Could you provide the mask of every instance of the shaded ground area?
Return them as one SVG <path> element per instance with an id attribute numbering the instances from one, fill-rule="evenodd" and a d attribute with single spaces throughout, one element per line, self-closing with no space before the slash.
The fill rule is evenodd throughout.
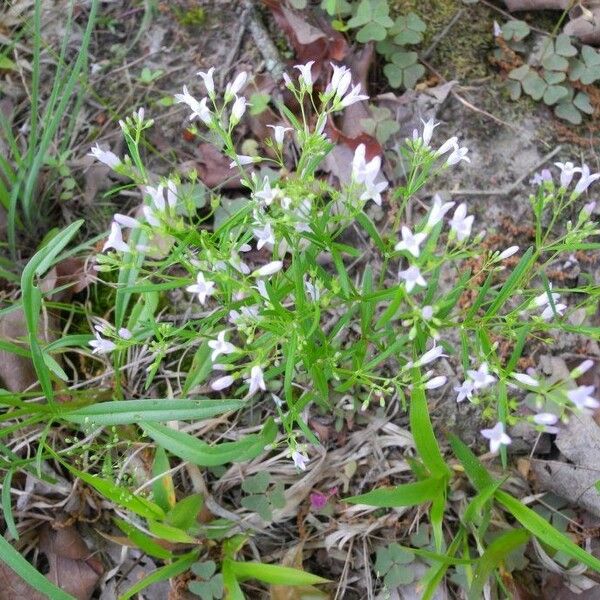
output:
<path id="1" fill-rule="evenodd" d="M 55 227 L 83 216 L 86 220 L 85 238 L 105 232 L 113 212 L 127 213 L 140 196 L 85 155 L 95 141 L 119 154 L 123 151 L 118 119 L 142 106 L 156 122 L 148 137 L 147 164 L 156 176 L 173 172 L 187 173 L 195 169 L 205 184 L 233 198 L 241 194 L 225 160 L 190 129 L 183 109 L 171 101 L 184 83 L 198 90 L 197 71 L 215 65 L 219 87 L 243 69 L 256 75 L 248 94 L 258 104 L 260 95 L 282 93 L 281 79 L 270 76 L 295 63 L 294 52 L 266 8 L 251 2 L 181 0 L 161 3 L 103 3 L 91 45 L 85 98 L 73 129 L 65 165 L 76 182 L 74 195 L 61 202 L 55 193 L 47 219 Z M 330 598 L 388 598 L 374 572 L 375 547 L 394 541 L 428 547 L 430 533 L 412 508 L 384 512 L 345 505 L 338 498 L 404 480 L 414 446 L 400 402 L 361 415 L 349 411 L 350 400 L 340 396 L 333 416 L 312 412 L 307 418 L 329 452 L 313 462 L 302 478 L 284 455 L 202 473 L 190 464 L 175 474 L 177 492 L 207 494 L 207 514 L 234 519 L 240 531 L 252 530 L 251 558 L 297 566 L 333 580 Z M 557 122 L 548 108 L 524 99 L 513 104 L 504 92 L 502 77 L 488 59 L 494 47 L 492 23 L 507 17 L 490 3 L 466 6 L 456 0 L 396 1 L 398 13 L 411 9 L 419 13 L 429 26 L 423 46 L 429 70 L 415 90 L 402 95 L 388 87 L 376 59 L 370 64 L 369 83 L 373 104 L 388 107 L 401 129 L 388 140 L 388 176 L 402 174 L 392 149 L 424 119 L 434 117 L 442 123 L 435 133 L 441 140 L 457 134 L 470 151 L 471 165 L 441 177 L 421 196 L 423 202 L 436 191 L 449 198 L 467 201 L 481 229 L 486 229 L 499 249 L 515 243 L 527 246 L 530 180 L 534 173 L 558 160 L 586 161 L 594 172 L 600 170 L 594 134 L 589 123 L 573 129 Z M 100 598 L 110 600 L 161 563 L 132 550 L 124 554 L 110 522 L 110 509 L 96 505 L 97 499 L 74 493 L 63 478 L 62 487 L 35 488 L 39 504 L 30 504 L 25 540 L 34 540 L 38 519 L 53 520 L 53 510 L 60 510 L 69 525 L 74 523 L 105 565 Z M 241 505 L 241 482 L 265 470 L 286 486 L 285 507 L 274 510 L 271 523 Z M 441 431 L 453 429 L 470 444 L 481 427 L 480 416 L 474 407 L 456 404 L 450 387 L 433 399 L 432 417 Z M 544 491 L 549 483 L 533 473 L 532 455 L 556 458 L 558 452 L 548 435 L 537 441 L 524 434 L 518 466 L 522 478 L 512 482 L 521 497 Z M 531 348 L 545 355 L 549 374 L 582 356 L 600 354 L 592 343 L 582 349 L 580 338 L 555 339 L 552 349 Z M 7 74 L 0 102 L 16 128 L 26 122 L 28 99 L 17 72 Z M 521 571 L 519 586 L 538 597 L 567 598 L 563 578 L 548 579 L 542 592 L 537 568 Z M 538 505 L 552 513 L 565 509 L 574 521 L 573 530 L 581 534 L 596 526 L 594 507 L 567 509 L 565 503 L 552 495 Z M 239 147 L 242 154 L 263 141 L 271 113 L 253 116 L 240 131 Z M 45 43 L 55 49 L 66 32 L 60 27 L 63 3 L 56 1 L 43 13 Z M 583 269 L 598 284 L 598 261 L 588 256 L 574 257 L 575 265 L 556 265 L 557 278 L 575 281 Z M 140 482 L 151 478 L 148 456 L 126 451 Z M 260 427 L 262 405 L 239 417 L 239 426 L 250 433 Z M 139 393 L 142 383 L 133 376 L 148 356 L 131 357 L 130 393 Z M 50 171 L 47 176 L 53 187 L 39 192 L 49 196 L 64 183 L 65 176 Z M 393 598 L 418 598 L 420 592 L 413 583 L 401 587 Z M 437 599 L 457 597 L 458 580 L 440 588 Z M 153 586 L 144 598 L 167 598 L 167 584 Z M 19 260 L 24 261 L 36 232 L 20 241 Z M 101 306 L 107 301 L 87 291 L 77 301 Z M 557 16 L 522 15 L 543 28 Z M 70 50 L 74 51 L 85 14 L 82 8 Z M 266 598 L 268 593 L 248 585 L 248 598 Z M 178 360 L 172 359 L 164 370 L 181 375 Z M 271 599 L 319 598 L 323 596 L 286 596 L 271 592 Z M 415 575 L 425 572 L 425 562 L 415 561 L 411 567 Z M 186 576 L 181 576 L 176 597 L 185 597 Z M 376 221 L 383 222 L 386 207 L 371 210 Z M 222 424 L 211 422 L 201 433 L 207 437 Z M 457 384 L 453 363 L 446 363 L 447 375 Z M 465 493 L 456 489 L 455 503 L 463 501 Z M 14 296 L 14 287 L 6 285 L 4 296 Z M 87 504 L 94 507 L 94 521 L 90 518 Z M 178 302 L 176 294 L 169 297 L 169 305 Z M 525 567 L 527 558 L 515 557 Z"/>

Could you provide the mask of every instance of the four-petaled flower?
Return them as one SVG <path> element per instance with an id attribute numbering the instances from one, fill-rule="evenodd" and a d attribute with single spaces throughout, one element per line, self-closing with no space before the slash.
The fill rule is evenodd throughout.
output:
<path id="1" fill-rule="evenodd" d="M 471 400 L 472 397 L 475 390 L 475 385 L 473 381 L 469 379 L 467 379 L 459 386 L 454 387 L 454 391 L 457 391 L 457 396 L 456 401 L 461 402 L 466 399 Z"/>
<path id="2" fill-rule="evenodd" d="M 212 115 L 211 111 L 207 106 L 207 99 L 205 98 L 199 101 L 190 94 L 185 84 L 183 87 L 183 93 L 174 95 L 177 103 L 184 103 L 191 109 L 192 113 L 188 120 L 193 120 L 194 118 L 198 118 L 203 121 L 207 125 L 211 123 Z"/>
<path id="3" fill-rule="evenodd" d="M 567 391 L 567 398 L 581 410 L 586 409 L 596 409 L 600 407 L 600 402 L 591 396 L 595 388 L 594 386 L 587 386 L 580 386 L 575 389 Z"/>
<path id="4" fill-rule="evenodd" d="M 308 89 L 312 88 L 312 82 L 313 84 L 311 69 L 315 61 L 310 61 L 303 65 L 295 65 L 294 68 L 300 71 L 299 79 L 300 83 L 305 85 Z"/>
<path id="5" fill-rule="evenodd" d="M 468 377 L 472 380 L 476 389 L 482 389 L 487 387 L 497 379 L 489 373 L 489 368 L 488 364 L 484 361 L 477 370 L 468 370 L 467 373 Z"/>
<path id="6" fill-rule="evenodd" d="M 111 224 L 111 228 L 109 236 L 105 243 L 103 247 L 103 252 L 108 249 L 112 248 L 118 251 L 127 253 L 130 252 L 129 246 L 123 241 L 121 229 L 120 225 L 116 222 L 113 221 Z"/>
<path id="7" fill-rule="evenodd" d="M 116 344 L 110 340 L 103 338 L 96 331 L 95 336 L 96 339 L 89 342 L 89 344 L 93 349 L 92 354 L 104 354 L 109 353 L 116 348 Z"/>
<path id="8" fill-rule="evenodd" d="M 481 435 L 489 440 L 490 450 L 492 453 L 496 453 L 502 445 L 509 445 L 512 441 L 510 437 L 504 432 L 504 426 L 502 422 L 498 422 L 493 428 L 481 430 Z"/>
<path id="9" fill-rule="evenodd" d="M 426 229 L 429 230 L 442 220 L 444 216 L 455 204 L 453 201 L 449 202 L 443 203 L 439 194 L 435 194 L 433 198 L 433 204 L 429 213 L 428 220 L 427 219 Z"/>
<path id="10" fill-rule="evenodd" d="M 300 470 L 306 470 L 306 466 L 309 460 L 305 453 L 301 452 L 297 450 L 294 450 L 291 456 L 295 466 Z"/>
<path id="11" fill-rule="evenodd" d="M 395 245 L 395 250 L 398 251 L 405 250 L 417 258 L 420 253 L 420 244 L 427 238 L 427 234 L 421 232 L 413 234 L 409 228 L 403 225 L 401 229 L 402 240 Z"/>
<path id="12" fill-rule="evenodd" d="M 569 162 L 564 163 L 558 162 L 553 163 L 561 170 L 560 179 L 560 183 L 562 188 L 567 188 L 570 184 L 575 174 L 576 173 L 581 172 L 581 168 L 575 167 L 573 163 Z"/>
<path id="13" fill-rule="evenodd" d="M 92 147 L 90 152 L 88 155 L 94 157 L 100 162 L 113 169 L 117 167 L 122 164 L 121 159 L 111 151 L 106 151 L 101 149 L 97 143 L 96 146 Z"/>
<path id="14" fill-rule="evenodd" d="M 197 276 L 197 283 L 186 287 L 186 291 L 197 294 L 200 302 L 203 306 L 205 304 L 207 296 L 210 296 L 214 294 L 214 282 L 206 280 L 203 273 L 199 272 Z"/>
<path id="15" fill-rule="evenodd" d="M 461 242 L 468 238 L 471 233 L 474 217 L 473 215 L 467 216 L 467 207 L 465 203 L 461 203 L 455 211 L 453 217 L 450 222 L 451 229 L 456 235 L 458 241 Z"/>
<path id="16" fill-rule="evenodd" d="M 253 233 L 258 240 L 257 247 L 258 251 L 267 244 L 271 245 L 275 244 L 275 240 L 271 225 L 272 224 L 268 223 L 261 229 L 253 229 Z"/>
<path id="17" fill-rule="evenodd" d="M 209 340 L 208 345 L 213 351 L 211 354 L 211 360 L 214 362 L 217 357 L 222 354 L 227 355 L 236 352 L 238 349 L 231 343 L 225 340 L 226 331 L 221 331 L 218 335 L 216 340 Z"/>
<path id="18" fill-rule="evenodd" d="M 416 285 L 423 287 L 427 287 L 427 283 L 421 274 L 420 269 L 416 266 L 410 266 L 408 269 L 399 271 L 398 276 L 405 281 L 406 288 L 407 292 L 411 292 Z"/>
<path id="19" fill-rule="evenodd" d="M 578 195 L 586 191 L 591 184 L 595 181 L 600 178 L 600 173 L 590 174 L 589 167 L 585 164 L 583 164 L 581 170 L 581 176 L 575 187 L 573 194 Z"/>
<path id="20" fill-rule="evenodd" d="M 289 127 L 285 127 L 280 125 L 266 125 L 271 128 L 272 128 L 274 132 L 273 137 L 276 144 L 279 148 L 283 145 L 285 133 L 288 131 L 292 131 L 293 129 Z"/>

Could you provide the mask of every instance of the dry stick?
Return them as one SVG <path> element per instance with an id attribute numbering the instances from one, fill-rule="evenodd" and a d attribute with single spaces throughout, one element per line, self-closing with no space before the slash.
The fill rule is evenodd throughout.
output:
<path id="1" fill-rule="evenodd" d="M 455 24 L 462 16 L 464 13 L 464 8 L 459 9 L 449 22 L 439 34 L 435 36 L 431 44 L 427 49 L 422 55 L 423 58 L 426 59 L 430 56 L 437 46 L 448 33 Z"/>
<path id="2" fill-rule="evenodd" d="M 547 154 L 537 163 L 531 168 L 525 172 L 516 180 L 504 189 L 489 190 L 485 191 L 481 190 L 466 189 L 462 190 L 444 190 L 440 191 L 441 194 L 473 196 L 483 196 L 506 195 L 511 193 L 533 172 L 534 172 L 550 160 L 561 151 L 562 147 L 560 145 Z"/>

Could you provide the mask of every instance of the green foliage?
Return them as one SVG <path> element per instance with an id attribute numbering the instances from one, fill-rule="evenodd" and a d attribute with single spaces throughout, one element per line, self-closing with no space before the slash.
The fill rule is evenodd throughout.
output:
<path id="1" fill-rule="evenodd" d="M 284 486 L 282 482 L 277 482 L 270 488 L 271 477 L 268 472 L 264 471 L 244 480 L 242 484 L 242 490 L 248 494 L 241 501 L 242 506 L 259 514 L 263 520 L 268 522 L 272 520 L 274 509 L 282 509 L 285 505 Z"/>
<path id="2" fill-rule="evenodd" d="M 381 547 L 377 549 L 375 567 L 377 573 L 379 577 L 383 577 L 385 585 L 389 589 L 394 589 L 401 585 L 406 585 L 413 582 L 415 578 L 415 573 L 411 565 L 415 558 L 413 553 L 403 548 L 398 543 L 393 543 L 386 547 Z"/>
<path id="3" fill-rule="evenodd" d="M 413 88 L 417 81 L 425 73 L 425 69 L 422 65 L 418 63 L 418 55 L 414 52 L 395 52 L 391 57 L 391 61 L 384 66 L 384 72 L 391 86 L 395 88 L 403 87 L 407 89 Z"/>
<path id="4" fill-rule="evenodd" d="M 348 21 L 347 26 L 353 29 L 359 28 L 356 37 L 357 41 L 364 43 L 371 41 L 380 41 L 385 39 L 387 35 L 387 30 L 395 24 L 389 16 L 389 8 L 387 0 L 361 0 L 352 18 Z"/>
<path id="5" fill-rule="evenodd" d="M 574 124 L 581 124 L 584 114 L 592 115 L 593 109 L 587 94 L 574 88 L 571 82 L 579 82 L 584 85 L 589 85 L 600 79 L 600 54 L 593 47 L 582 45 L 580 52 L 567 34 L 560 34 L 555 39 L 547 38 L 542 42 L 542 50 L 536 54 L 532 53 L 529 61 L 509 72 L 506 86 L 512 100 L 517 100 L 523 92 L 536 101 L 542 101 L 549 106 L 553 106 L 555 115 Z M 502 28 L 502 36 L 515 52 L 526 54 L 528 49 L 522 42 L 527 36 L 530 30 L 524 21 L 508 21 Z"/>
<path id="6" fill-rule="evenodd" d="M 213 560 L 209 561 L 194 563 L 191 568 L 193 574 L 200 579 L 193 581 L 188 584 L 189 591 L 198 596 L 203 600 L 210 600 L 222 598 L 224 592 L 223 577 L 221 574 L 215 574 L 216 570 L 216 564 Z"/>

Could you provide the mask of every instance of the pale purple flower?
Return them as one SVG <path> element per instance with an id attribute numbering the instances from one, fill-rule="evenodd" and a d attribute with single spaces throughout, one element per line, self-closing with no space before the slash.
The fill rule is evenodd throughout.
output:
<path id="1" fill-rule="evenodd" d="M 129 247 L 123 240 L 122 235 L 121 228 L 118 223 L 112 222 L 109 236 L 105 243 L 103 247 L 103 252 L 111 248 L 112 248 L 118 251 L 127 253 L 131 251 Z"/>
<path id="2" fill-rule="evenodd" d="M 594 361 L 590 359 L 586 359 L 579 365 L 571 371 L 570 376 L 572 379 L 576 379 L 580 377 L 588 371 L 594 366 Z"/>
<path id="3" fill-rule="evenodd" d="M 420 357 L 415 361 L 408 361 L 404 367 L 404 369 L 408 369 L 414 367 L 421 367 L 431 363 L 443 356 L 443 346 L 434 346 L 429 350 L 427 351 Z"/>
<path id="4" fill-rule="evenodd" d="M 549 169 L 545 168 L 539 173 L 535 173 L 533 178 L 530 180 L 530 184 L 540 186 L 547 182 L 552 182 L 552 175 Z"/>
<path id="5" fill-rule="evenodd" d="M 140 226 L 140 222 L 136 219 L 123 214 L 115 213 L 113 217 L 114 221 L 118 223 L 122 227 L 131 228 L 135 228 Z"/>
<path id="6" fill-rule="evenodd" d="M 216 379 L 210 385 L 211 389 L 218 391 L 225 389 L 231 386 L 234 382 L 234 378 L 230 375 L 226 375 Z"/>
<path id="7" fill-rule="evenodd" d="M 419 233 L 413 234 L 409 228 L 403 225 L 401 229 L 402 240 L 395 245 L 395 250 L 398 251 L 405 250 L 417 258 L 420 253 L 420 244 L 426 239 L 427 235 L 421 232 Z"/>
<path id="8" fill-rule="evenodd" d="M 502 30 L 500 26 L 497 21 L 494 20 L 493 23 L 493 33 L 494 37 L 500 37 L 502 34 Z"/>
<path id="9" fill-rule="evenodd" d="M 600 406 L 600 402 L 591 396 L 595 388 L 594 386 L 580 386 L 575 389 L 567 391 L 567 398 L 581 410 L 586 409 L 596 409 Z"/>
<path id="10" fill-rule="evenodd" d="M 205 72 L 200 71 L 196 74 L 202 78 L 207 92 L 210 98 L 215 98 L 215 87 L 214 85 L 213 74 L 216 68 L 212 67 Z"/>
<path id="11" fill-rule="evenodd" d="M 421 311 L 421 315 L 424 320 L 428 321 L 432 319 L 434 315 L 434 310 L 432 306 L 431 305 L 427 305 L 422 307 Z"/>
<path id="12" fill-rule="evenodd" d="M 169 180 L 167 183 L 167 190 L 166 195 L 167 199 L 167 203 L 170 208 L 176 208 L 178 198 L 177 193 L 177 189 L 176 185 L 173 181 Z"/>
<path id="13" fill-rule="evenodd" d="M 224 99 L 226 103 L 232 100 L 244 86 L 246 83 L 248 75 L 246 72 L 240 72 L 233 81 L 227 84 L 224 95 Z"/>
<path id="14" fill-rule="evenodd" d="M 559 428 L 553 426 L 558 422 L 558 418 L 555 414 L 549 413 L 538 413 L 532 417 L 533 421 L 538 425 L 541 426 L 544 432 L 549 433 L 555 434 L 559 432 Z"/>
<path id="15" fill-rule="evenodd" d="M 435 123 L 433 118 L 431 118 L 427 121 L 421 120 L 423 124 L 423 130 L 420 138 L 422 142 L 425 147 L 429 147 L 433 134 L 434 130 L 440 123 Z M 415 136 L 415 132 L 413 132 L 413 139 Z"/>
<path id="16" fill-rule="evenodd" d="M 491 384 L 495 382 L 496 378 L 489 373 L 489 368 L 488 364 L 484 361 L 477 370 L 468 370 L 467 374 L 473 382 L 476 389 L 482 389 L 487 387 Z"/>
<path id="17" fill-rule="evenodd" d="M 297 450 L 293 451 L 291 456 L 295 466 L 300 470 L 306 470 L 306 466 L 309 460 L 307 456 L 303 453 Z"/>
<path id="18" fill-rule="evenodd" d="M 238 164 L 242 166 L 252 164 L 256 162 L 260 162 L 260 158 L 246 155 L 236 155 L 236 160 L 230 163 L 229 168 L 235 168 Z"/>
<path id="19" fill-rule="evenodd" d="M 509 445 L 512 441 L 510 437 L 505 432 L 503 423 L 499 422 L 493 427 L 494 428 L 481 430 L 482 436 L 489 440 L 490 450 L 492 453 L 496 453 L 502 445 Z"/>
<path id="20" fill-rule="evenodd" d="M 470 236 L 472 227 L 474 220 L 474 216 L 472 215 L 467 216 L 467 207 L 465 203 L 461 203 L 455 211 L 453 217 L 450 222 L 451 229 L 456 235 L 458 241 L 461 242 L 465 240 Z"/>
<path id="21" fill-rule="evenodd" d="M 294 68 L 300 70 L 299 80 L 302 84 L 306 85 L 307 88 L 311 88 L 313 83 L 311 69 L 315 61 L 310 61 L 303 65 L 295 65 Z"/>
<path id="22" fill-rule="evenodd" d="M 110 340 L 102 338 L 97 332 L 94 334 L 96 339 L 87 343 L 93 348 L 92 354 L 106 354 L 111 352 L 116 349 L 116 344 Z"/>
<path id="23" fill-rule="evenodd" d="M 436 156 L 440 156 L 452 150 L 453 152 L 458 150 L 458 139 L 455 135 L 444 142 L 436 152 L 435 151 Z"/>
<path id="24" fill-rule="evenodd" d="M 442 220 L 445 215 L 455 204 L 453 201 L 449 202 L 443 203 L 439 194 L 435 194 L 433 198 L 433 204 L 430 210 L 426 227 L 426 229 L 431 229 L 438 223 Z"/>
<path id="25" fill-rule="evenodd" d="M 164 193 L 164 186 L 162 185 L 157 186 L 159 187 L 145 186 L 146 193 L 150 196 L 155 208 L 160 212 L 164 212 L 166 206 L 165 202 Z"/>
<path id="26" fill-rule="evenodd" d="M 589 167 L 585 164 L 583 164 L 581 170 L 581 177 L 577 183 L 573 193 L 576 195 L 578 195 L 586 191 L 591 184 L 595 181 L 600 178 L 600 173 L 590 174 Z"/>
<path id="27" fill-rule="evenodd" d="M 596 201 L 592 201 L 590 202 L 585 204 L 582 209 L 582 213 L 587 217 L 591 216 L 594 212 L 596 205 Z"/>
<path id="28" fill-rule="evenodd" d="M 447 381 L 447 376 L 436 376 L 429 380 L 424 383 L 424 388 L 430 390 L 435 389 L 440 387 L 444 385 Z"/>
<path id="29" fill-rule="evenodd" d="M 542 312 L 540 316 L 542 319 L 547 321 L 552 319 L 555 315 L 562 316 L 564 312 L 567 309 L 567 305 L 560 303 L 556 303 L 554 306 L 554 311 L 552 306 L 548 305 Z"/>
<path id="30" fill-rule="evenodd" d="M 218 335 L 216 340 L 209 340 L 208 345 L 213 351 L 211 354 L 211 360 L 214 361 L 220 354 L 227 355 L 235 352 L 238 350 L 235 345 L 225 340 L 226 331 L 221 331 Z"/>
<path id="31" fill-rule="evenodd" d="M 527 374 L 523 373 L 514 372 L 510 375 L 519 382 L 525 385 L 532 387 L 537 387 L 540 385 L 538 380 L 534 378 Z"/>
<path id="32" fill-rule="evenodd" d="M 204 305 L 207 297 L 213 295 L 215 291 L 214 288 L 214 282 L 206 280 L 203 273 L 199 272 L 197 275 L 197 283 L 186 287 L 187 291 L 198 295 L 198 298 L 201 304 Z"/>
<path id="33" fill-rule="evenodd" d="M 475 385 L 473 381 L 467 378 L 460 386 L 455 386 L 453 390 L 457 392 L 456 402 L 461 402 L 466 399 L 471 400 L 472 397 L 475 390 Z"/>
<path id="34" fill-rule="evenodd" d="M 354 86 L 353 86 L 351 90 L 345 97 L 340 100 L 340 107 L 345 108 L 351 106 L 351 105 L 361 101 L 368 100 L 369 96 L 361 93 L 361 85 L 360 83 Z"/>
<path id="35" fill-rule="evenodd" d="M 352 178 L 358 183 L 365 183 L 367 180 L 373 182 L 378 174 L 381 166 L 381 158 L 379 155 L 367 162 L 366 159 L 366 148 L 365 144 L 359 144 L 355 150 L 352 163 Z"/>
<path id="36" fill-rule="evenodd" d="M 114 169 L 123 163 L 122 162 L 121 159 L 111 151 L 106 151 L 101 149 L 97 143 L 96 146 L 92 147 L 90 152 L 87 156 L 93 156 L 95 159 L 104 164 L 112 169 Z"/>
<path id="37" fill-rule="evenodd" d="M 261 229 L 257 228 L 253 230 L 254 235 L 258 239 L 257 248 L 260 251 L 266 244 L 275 245 L 275 240 L 272 228 L 270 223 L 268 223 Z"/>
<path id="38" fill-rule="evenodd" d="M 538 307 L 544 306 L 550 303 L 550 299 L 547 291 L 545 290 L 544 292 L 537 296 L 533 300 L 533 306 Z M 560 298 L 560 294 L 551 291 L 553 286 L 551 282 L 549 284 L 549 288 L 552 296 L 552 300 L 555 304 Z"/>
<path id="39" fill-rule="evenodd" d="M 562 188 L 567 188 L 571 183 L 573 178 L 576 173 L 581 173 L 582 169 L 578 167 L 575 167 L 573 163 L 569 162 L 564 163 L 558 162 L 553 163 L 561 170 L 560 179 L 560 183 Z"/>
<path id="40" fill-rule="evenodd" d="M 304 285 L 306 292 L 313 302 L 318 302 L 320 298 L 320 289 L 307 279 L 304 281 Z"/>
<path id="41" fill-rule="evenodd" d="M 470 158 L 467 155 L 469 150 L 465 147 L 456 147 L 450 155 L 446 161 L 446 165 L 451 166 L 456 164 L 462 161 L 470 162 Z"/>
<path id="42" fill-rule="evenodd" d="M 236 252 L 233 252 L 229 260 L 229 264 L 235 269 L 239 272 L 245 275 L 249 274 L 251 270 L 249 266 L 244 262 Z"/>
<path id="43" fill-rule="evenodd" d="M 155 213 L 150 206 L 145 205 L 142 207 L 142 211 L 147 221 L 152 227 L 156 227 L 160 226 L 160 221 L 157 217 Z"/>
<path id="44" fill-rule="evenodd" d="M 248 396 L 254 395 L 258 390 L 266 391 L 266 384 L 265 384 L 263 371 L 261 367 L 255 364 L 251 369 L 249 378 L 245 379 L 246 382 L 249 386 Z"/>
<path id="45" fill-rule="evenodd" d="M 253 277 L 266 277 L 274 274 L 281 270 L 283 266 L 283 261 L 273 261 L 256 270 L 252 274 Z"/>
<path id="46" fill-rule="evenodd" d="M 382 206 L 382 198 L 381 194 L 388 186 L 388 182 L 384 180 L 376 183 L 369 180 L 365 182 L 365 191 L 361 195 L 360 199 L 365 202 L 371 200 L 375 202 L 378 206 Z"/>
<path id="47" fill-rule="evenodd" d="M 266 175 L 263 180 L 263 186 L 261 190 L 254 192 L 254 196 L 262 201 L 266 206 L 270 206 L 274 199 L 278 196 L 279 192 L 279 188 L 271 188 L 269 180 Z"/>
<path id="48" fill-rule="evenodd" d="M 416 266 L 410 266 L 408 269 L 399 271 L 398 276 L 405 281 L 406 290 L 410 293 L 416 285 L 423 287 L 427 287 L 427 283 L 421 274 L 420 269 Z"/>
<path id="49" fill-rule="evenodd" d="M 122 339 L 127 340 L 132 339 L 133 335 L 130 330 L 124 327 L 120 327 L 118 331 L 118 334 Z"/>

